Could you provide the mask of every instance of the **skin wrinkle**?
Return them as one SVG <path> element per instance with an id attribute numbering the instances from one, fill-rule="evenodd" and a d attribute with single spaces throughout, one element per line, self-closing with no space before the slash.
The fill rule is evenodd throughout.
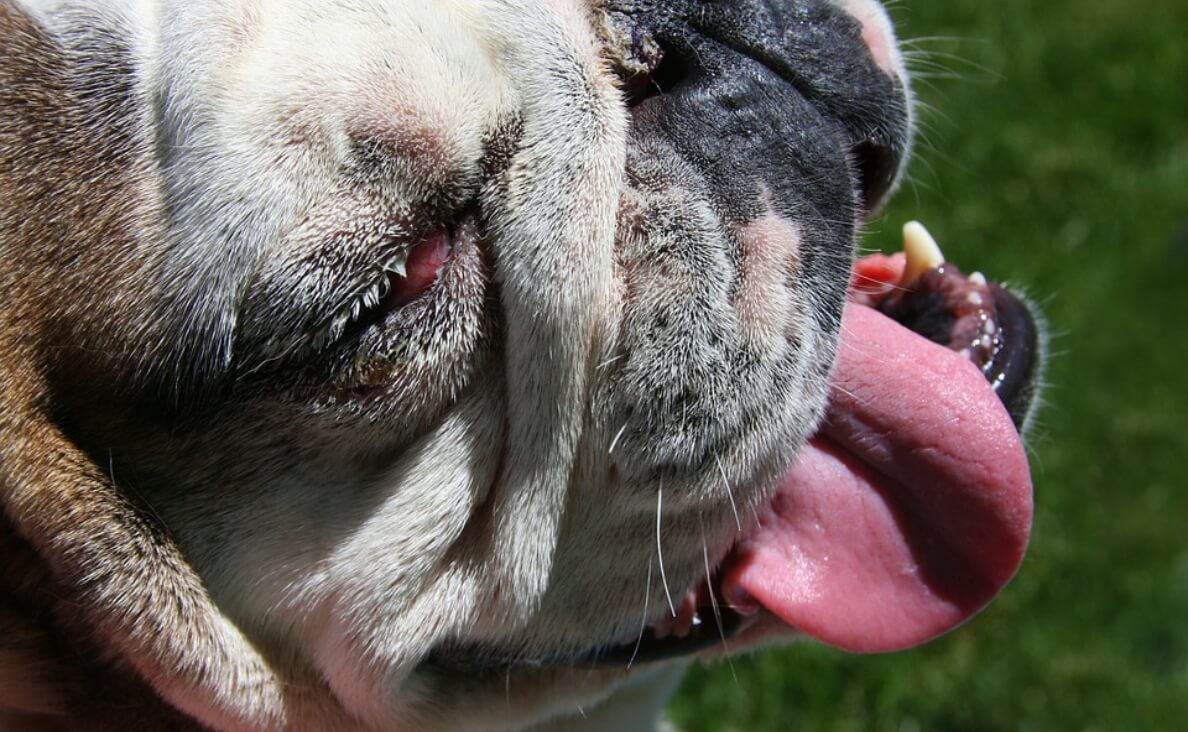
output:
<path id="1" fill-rule="evenodd" d="M 797 94 L 763 63 L 687 33 L 688 20 L 706 10 L 700 1 L 605 3 L 690 54 L 695 66 L 680 86 L 628 110 L 585 1 L 522 0 L 426 2 L 148 3 L 96 0 L 84 15 L 46 15 L 67 44 L 106 34 L 117 40 L 92 61 L 111 113 L 36 100 L 44 74 L 0 94 L 1 185 L 44 185 L 54 192 L 0 197 L 0 272 L 15 308 L 1 316 L 0 498 L 66 588 L 49 621 L 95 643 L 81 674 L 119 679 L 215 728 L 513 729 L 594 705 L 645 671 L 549 667 L 462 673 L 446 664 L 459 645 L 511 659 L 572 659 L 638 626 L 641 598 L 647 620 L 659 525 L 669 614 L 737 540 L 741 515 L 758 513 L 822 410 L 855 227 L 848 137 L 863 126 Z M 353 299 L 399 242 L 452 226 L 455 242 L 435 284 L 408 306 L 383 313 L 317 354 L 299 343 Z M 699 26 L 714 35 L 753 21 L 749 2 L 722 5 Z M 73 84 L 76 59 L 51 42 L 26 56 Z M 896 89 L 883 88 L 878 103 L 859 110 L 902 134 Z M 840 17 L 823 14 L 818 32 L 860 54 Z M 95 125 L 84 145 L 49 120 L 60 113 Z M 743 253 L 736 231 L 765 223 L 795 228 L 763 235 Z M 115 722 L 153 729 L 154 709 L 132 708 Z M 111 712 L 103 696 L 83 688 L 71 704 Z M 69 459 L 49 471 L 44 436 L 52 435 Z M 757 297 L 773 281 L 789 291 L 777 304 Z M 0 50 L 0 75 L 23 65 Z M 101 592 L 71 587 L 75 569 Z M 754 99 L 754 108 L 729 110 L 730 99 Z M 21 11 L 2 0 L 3 23 Z M 61 562 L 44 545 L 68 545 Z M 126 72 L 127 88 L 101 75 Z M 113 477 L 96 455 L 119 464 Z"/>

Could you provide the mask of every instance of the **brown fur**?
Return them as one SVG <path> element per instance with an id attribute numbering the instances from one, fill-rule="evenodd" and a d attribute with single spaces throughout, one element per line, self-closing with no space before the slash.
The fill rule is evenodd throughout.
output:
<path id="1" fill-rule="evenodd" d="M 175 728 L 185 719 L 156 702 L 139 675 L 104 660 L 118 655 L 136 660 L 139 673 L 150 678 L 167 668 L 188 669 L 188 684 L 202 685 L 204 669 L 195 666 L 190 650 L 212 633 L 201 621 L 215 612 L 208 595 L 167 535 L 134 500 L 114 486 L 94 457 L 81 452 L 54 417 L 98 393 L 117 394 L 134 376 L 121 367 L 145 335 L 121 331 L 116 313 L 136 312 L 138 266 L 125 254 L 137 245 L 133 222 L 152 222 L 151 214 L 134 205 L 145 198 L 133 190 L 146 182 L 135 173 L 134 155 L 105 105 L 128 101 L 80 83 L 85 74 L 18 8 L 0 1 L 0 189 L 0 288 L 6 296 L 0 315 L 0 499 L 6 520 L 0 523 L 5 568 L 0 581 L 0 680 L 21 679 L 20 694 L 7 687 L 0 701 L 0 714 L 25 715 L 56 707 L 70 727 L 126 728 L 148 711 Z M 34 599 L 31 607 L 18 606 L 15 598 Z M 23 728 L 30 720 L 23 716 L 10 724 Z"/>
<path id="2" fill-rule="evenodd" d="M 820 414 L 835 334 L 824 300 L 840 309 L 847 257 L 794 260 L 800 229 L 752 230 L 772 251 L 750 255 L 740 285 L 758 298 L 736 302 L 730 288 L 734 224 L 750 216 L 749 185 L 722 191 L 730 216 L 719 215 L 677 148 L 708 137 L 691 124 L 678 141 L 662 115 L 629 118 L 585 16 L 604 0 L 539 3 L 557 16 L 546 34 L 516 3 L 473 22 L 486 33 L 525 27 L 521 47 L 492 62 L 486 43 L 460 43 L 438 59 L 439 41 L 462 35 L 434 5 L 408 4 L 410 18 L 423 11 L 437 33 L 407 44 L 394 32 L 376 60 L 424 47 L 406 115 L 398 91 L 336 84 L 358 69 L 305 59 L 338 90 L 279 88 L 275 96 L 319 121 L 345 99 L 364 96 L 343 141 L 360 164 L 346 178 L 315 163 L 335 141 L 297 115 L 276 139 L 299 150 L 251 169 L 236 141 L 192 132 L 187 101 L 236 110 L 260 89 L 248 83 L 224 98 L 223 73 L 272 84 L 253 67 L 202 63 L 243 38 L 204 37 L 210 5 L 171 4 L 181 42 L 169 48 L 136 47 L 136 25 L 81 5 L 51 35 L 10 0 L 0 0 L 0 406 L 0 729 L 351 729 L 364 722 L 380 728 L 515 728 L 601 700 L 633 670 L 553 665 L 637 628 L 659 586 L 690 587 L 727 551 L 739 527 L 725 510 L 757 506 Z M 373 246 L 415 244 L 416 222 L 403 225 L 404 204 L 460 211 L 452 257 L 437 284 L 439 299 L 390 315 L 381 346 L 415 333 L 401 348 L 340 349 L 309 378 L 326 388 L 298 399 L 250 390 L 298 362 L 332 308 L 301 310 L 288 295 L 357 285 L 330 276 L 377 263 Z M 849 252 L 855 198 L 843 149 L 832 149 L 833 120 L 817 165 L 838 186 L 787 187 L 782 217 L 812 202 L 820 248 Z M 496 86 L 454 119 L 435 82 L 482 68 L 465 92 Z M 251 237 L 220 247 L 224 231 L 268 235 L 264 212 L 283 218 L 290 202 L 297 223 L 273 226 L 286 237 L 256 253 Z M 499 658 L 525 658 L 515 671 L 462 665 L 472 641 Z M 154 68 L 128 69 L 142 50 L 183 70 L 157 79 Z M 619 207 L 648 212 L 615 245 Z M 244 128 L 274 123 L 267 104 L 247 104 Z M 293 459 L 324 439 L 334 443 L 322 476 L 316 458 Z M 359 240 L 358 251 L 324 247 L 340 225 Z M 385 387 L 380 407 L 347 392 L 353 387 Z M 650 561 L 660 550 L 661 495 L 666 547 L 655 583 Z M 612 515 L 591 486 L 618 491 Z M 368 47 L 365 16 L 344 24 Z M 764 173 L 769 189 L 790 177 L 777 165 Z M 276 520 L 254 552 L 259 517 Z M 236 209 L 253 187 L 271 194 Z M 708 145 L 714 159 L 746 151 Z M 471 186 L 484 217 L 470 219 Z M 300 197 L 283 182 L 312 181 Z M 474 3 L 474 16 L 503 5 Z M 309 20 L 298 37 L 322 28 Z"/>

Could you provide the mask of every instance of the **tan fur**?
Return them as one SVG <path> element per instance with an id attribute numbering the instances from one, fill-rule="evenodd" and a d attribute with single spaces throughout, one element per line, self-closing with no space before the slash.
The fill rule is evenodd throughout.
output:
<path id="1" fill-rule="evenodd" d="M 81 453 L 55 424 L 53 385 L 85 393 L 88 379 L 111 377 L 105 362 L 120 350 L 138 348 L 143 334 L 121 332 L 119 313 L 142 309 L 138 262 L 129 252 L 141 246 L 155 217 L 152 211 L 137 210 L 146 181 L 128 161 L 141 151 L 118 147 L 98 110 L 80 102 L 66 80 L 75 72 L 52 41 L 6 1 L 0 4 L 0 165 L 0 249 L 5 261 L 3 288 L 12 300 L 0 315 L 0 436 L 3 452 L 3 506 L 12 525 L 50 567 L 63 595 L 46 609 L 102 649 L 118 650 L 121 659 L 168 697 L 186 689 L 202 700 L 204 718 L 233 723 L 235 713 L 217 710 L 248 690 L 271 685 L 270 709 L 251 710 L 262 718 L 281 716 L 286 697 L 300 696 L 274 675 L 218 611 L 169 536 L 133 499 L 116 489 L 94 457 Z M 107 300 L 89 301 L 95 278 L 118 284 L 97 292 Z M 210 689 L 211 678 L 235 685 Z M 77 293 L 77 297 L 49 297 L 52 292 Z"/>
<path id="2" fill-rule="evenodd" d="M 49 22 L 51 2 L 0 0 L 0 515 L 0 729 L 522 729 L 604 701 L 625 681 L 624 706 L 594 716 L 613 726 L 628 712 L 653 715 L 674 678 L 663 672 L 550 665 L 663 616 L 662 592 L 690 587 L 731 547 L 742 514 L 762 502 L 822 410 L 835 337 L 805 315 L 815 297 L 798 286 L 800 229 L 775 215 L 739 229 L 672 165 L 664 143 L 629 162 L 629 119 L 593 3 L 582 0 L 141 2 L 101 0 Z M 286 382 L 324 314 L 301 311 L 329 288 L 349 306 L 361 283 L 334 279 L 357 270 L 388 279 L 374 260 L 423 235 L 423 218 L 453 216 L 466 205 L 483 209 L 482 224 L 449 219 L 456 242 L 432 307 L 392 316 L 393 346 L 379 356 L 354 359 L 320 383 Z M 431 661 L 458 645 L 526 659 L 513 670 L 470 673 Z M 685 430 L 683 375 L 666 376 L 675 350 L 704 389 L 713 428 Z M 697 337 L 754 351 L 752 374 L 738 378 L 727 356 L 700 362 Z M 668 351 L 651 329 L 691 292 L 665 337 L 685 338 Z M 752 249 L 743 268 L 724 254 L 736 237 Z M 687 248 L 713 264 L 712 278 L 679 259 Z M 641 184 L 623 172 L 632 165 L 648 172 Z"/>

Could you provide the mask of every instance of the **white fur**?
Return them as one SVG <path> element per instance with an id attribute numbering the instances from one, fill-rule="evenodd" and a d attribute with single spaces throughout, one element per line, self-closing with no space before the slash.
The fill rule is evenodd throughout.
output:
<path id="1" fill-rule="evenodd" d="M 478 192 L 489 209 L 505 326 L 503 360 L 407 445 L 378 478 L 358 467 L 356 434 L 312 421 L 300 450 L 306 461 L 248 477 L 228 475 L 219 507 L 168 491 L 150 495 L 225 614 L 212 635 L 235 641 L 225 656 L 252 659 L 260 678 L 224 678 L 212 689 L 159 685 L 169 700 L 212 726 L 226 728 L 302 728 L 309 716 L 325 726 L 415 729 L 514 729 L 603 700 L 628 672 L 522 672 L 495 686 L 467 689 L 463 699 L 434 677 L 412 674 L 427 652 L 453 640 L 531 650 L 542 639 L 564 646 L 605 642 L 665 613 L 661 578 L 685 588 L 726 551 L 740 507 L 728 487 L 754 484 L 754 465 L 783 455 L 782 434 L 747 434 L 722 454 L 713 470 L 665 488 L 663 511 L 652 484 L 619 486 L 623 499 L 608 511 L 609 451 L 621 424 L 607 423 L 592 404 L 606 387 L 599 367 L 615 358 L 626 295 L 615 257 L 628 121 L 619 91 L 601 56 L 587 1 L 551 0 L 23 0 L 47 26 L 66 35 L 78 29 L 78 6 L 127 34 L 146 111 L 144 126 L 158 157 L 162 200 L 170 214 L 167 240 L 157 244 L 166 290 L 180 303 L 205 303 L 177 340 L 202 343 L 217 367 L 231 360 L 243 285 L 235 277 L 261 256 L 282 258 L 283 234 L 328 201 L 350 212 L 365 210 L 342 174 L 356 130 L 418 131 L 439 156 L 431 167 L 411 153 L 372 194 L 412 208 L 433 192 L 433 178 L 446 167 L 477 184 L 484 132 L 493 122 L 514 113 L 523 125 L 520 146 L 500 192 Z M 790 296 L 751 300 L 743 319 L 756 343 L 777 353 L 788 335 L 803 332 L 815 359 L 828 349 L 803 317 L 804 302 Z M 593 714 L 606 730 L 649 725 L 672 678 L 660 671 L 641 685 L 659 690 Z M 795 225 L 772 216 L 741 236 L 777 241 L 781 258 L 800 245 Z M 802 373 L 788 389 L 805 394 L 795 429 L 809 425 L 823 402 L 825 385 Z M 313 697 L 324 680 L 331 696 L 295 706 L 281 678 L 305 680 Z M 753 288 L 777 283 L 787 275 L 775 261 L 752 263 Z M 885 24 L 877 4 L 843 1 L 859 9 Z M 721 236 L 722 224 L 707 213 L 706 237 Z M 480 509 L 489 517 L 486 534 L 471 531 Z M 601 545 L 606 534 L 630 537 L 620 548 Z M 763 498 L 756 490 L 737 499 L 743 510 Z M 720 527 L 698 525 L 703 511 L 721 518 Z M 204 524 L 217 509 L 221 530 L 212 534 Z"/>

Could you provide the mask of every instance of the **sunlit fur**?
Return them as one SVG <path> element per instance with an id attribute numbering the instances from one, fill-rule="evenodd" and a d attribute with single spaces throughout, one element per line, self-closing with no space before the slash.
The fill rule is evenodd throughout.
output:
<path id="1" fill-rule="evenodd" d="M 635 5 L 577 0 L 0 0 L 0 280 L 7 302 L 0 316 L 0 539 L 6 549 L 1 588 L 22 599 L 0 609 L 0 723 L 108 718 L 114 725 L 183 726 L 188 716 L 213 729 L 519 729 L 549 719 L 561 729 L 643 727 L 655 716 L 679 669 L 565 668 L 564 660 L 655 621 L 723 555 L 819 419 L 833 356 L 844 275 L 833 275 L 826 294 L 800 264 L 810 249 L 836 273 L 847 272 L 859 208 L 839 149 L 840 216 L 827 222 L 794 221 L 756 185 L 754 212 L 744 220 L 715 205 L 706 179 L 678 163 L 669 140 L 633 135 L 602 13 Z M 458 227 L 453 259 L 425 302 L 390 316 L 365 354 L 310 346 L 311 333 L 382 275 L 382 258 L 438 226 Z M 458 645 L 526 663 L 508 672 L 474 676 L 423 662 Z M 845 8 L 883 14 L 877 4 L 847 0 Z M 829 252 L 813 225 L 834 227 Z"/>

